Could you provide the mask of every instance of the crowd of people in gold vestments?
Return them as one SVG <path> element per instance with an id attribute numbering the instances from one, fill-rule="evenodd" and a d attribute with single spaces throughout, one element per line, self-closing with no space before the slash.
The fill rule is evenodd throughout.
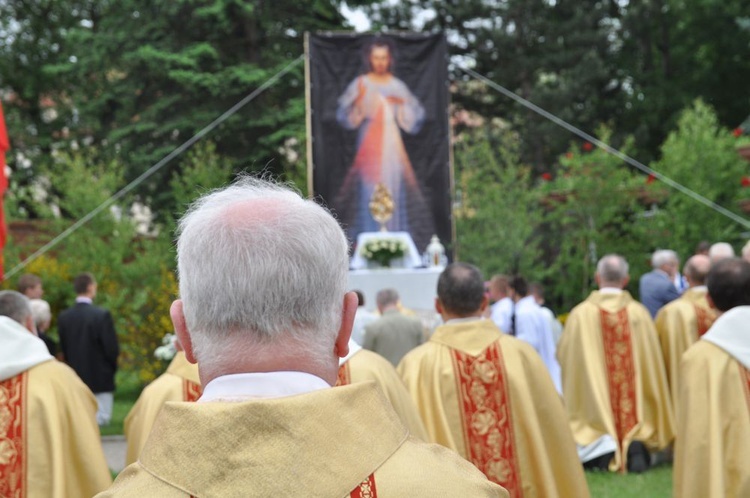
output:
<path id="1" fill-rule="evenodd" d="M 129 464 L 113 483 L 103 455 L 96 419 L 101 406 L 79 372 L 58 361 L 39 337 L 40 324 L 27 297 L 17 291 L 0 291 L 0 497 L 133 497 L 319 496 L 324 497 L 588 497 L 584 471 L 641 472 L 662 461 L 674 460 L 675 496 L 750 496 L 750 472 L 745 459 L 750 443 L 750 263 L 729 253 L 724 243 L 689 258 L 680 272 L 675 252 L 661 249 L 652 256 L 653 271 L 641 278 L 639 303 L 625 289 L 630 279 L 628 261 L 613 253 L 598 260 L 595 277 L 598 289 L 570 312 L 563 330 L 543 304 L 543 290 L 520 277 L 496 276 L 487 283 L 477 266 L 462 262 L 450 263 L 438 277 L 435 307 L 442 323 L 427 334 L 400 304 L 397 291 L 384 288 L 376 298 L 379 315 L 366 311 L 362 295 L 347 289 L 349 243 L 337 221 L 326 209 L 284 186 L 247 177 L 202 197 L 191 206 L 179 224 L 177 248 L 180 295 L 170 309 L 178 350 L 165 373 L 146 388 L 125 421 Z M 115 350 L 101 312 L 94 339 L 110 355 Z M 77 290 L 90 292 L 93 278 L 80 281 Z M 75 328 L 65 332 L 68 343 L 77 341 Z"/>

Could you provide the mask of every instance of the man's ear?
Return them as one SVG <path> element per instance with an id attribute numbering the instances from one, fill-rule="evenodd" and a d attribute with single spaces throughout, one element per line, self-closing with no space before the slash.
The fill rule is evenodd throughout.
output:
<path id="1" fill-rule="evenodd" d="M 184 351 L 187 359 L 190 363 L 196 364 L 197 362 L 193 351 L 192 340 L 189 332 L 187 328 L 183 310 L 183 303 L 179 298 L 172 303 L 170 310 L 170 315 L 173 323 L 174 329 L 181 347 Z"/>
<path id="2" fill-rule="evenodd" d="M 341 323 L 334 346 L 336 355 L 340 358 L 346 357 L 349 353 L 349 342 L 358 305 L 358 299 L 355 292 L 349 292 L 344 295 L 344 300 L 342 310 L 342 318 Z"/>
<path id="3" fill-rule="evenodd" d="M 29 330 L 33 335 L 38 336 L 38 331 L 32 315 L 30 315 L 25 319 L 24 324 L 23 324 L 25 328 Z"/>

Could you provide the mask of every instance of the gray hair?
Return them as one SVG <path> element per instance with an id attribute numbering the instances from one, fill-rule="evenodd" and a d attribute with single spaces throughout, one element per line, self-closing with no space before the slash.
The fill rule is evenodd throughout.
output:
<path id="1" fill-rule="evenodd" d="M 29 303 L 31 314 L 37 329 L 42 325 L 50 321 L 51 319 L 51 311 L 49 303 L 47 301 L 40 299 L 31 299 Z"/>
<path id="2" fill-rule="evenodd" d="M 200 363 L 215 362 L 230 354 L 246 354 L 268 345 L 283 343 L 316 361 L 323 361 L 326 354 L 330 355 L 340 326 L 348 273 L 348 243 L 339 225 L 327 210 L 287 187 L 260 179 L 241 177 L 235 184 L 209 193 L 193 203 L 179 223 L 177 249 L 179 287 L 187 327 L 190 332 L 196 357 Z"/>
<path id="3" fill-rule="evenodd" d="M 376 296 L 376 303 L 378 307 L 383 307 L 397 304 L 399 300 L 399 295 L 396 290 L 391 288 L 387 288 L 379 291 Z"/>
<path id="4" fill-rule="evenodd" d="M 25 326 L 25 322 L 31 314 L 31 311 L 28 298 L 19 292 L 8 290 L 4 291 L 0 291 L 0 315 L 9 317 L 20 324 Z"/>
<path id="5" fill-rule="evenodd" d="M 712 264 L 714 264 L 724 259 L 731 258 L 735 257 L 735 252 L 733 248 L 729 243 L 723 242 L 717 242 L 710 247 L 708 254 Z"/>
<path id="6" fill-rule="evenodd" d="M 651 264 L 654 269 L 658 269 L 667 264 L 672 263 L 678 264 L 679 260 L 678 256 L 675 251 L 667 249 L 659 249 L 654 252 L 651 259 Z"/>
<path id="7" fill-rule="evenodd" d="M 621 256 L 617 254 L 609 254 L 604 256 L 598 261 L 596 271 L 600 279 L 600 284 L 621 284 L 629 275 L 629 266 L 626 260 Z"/>

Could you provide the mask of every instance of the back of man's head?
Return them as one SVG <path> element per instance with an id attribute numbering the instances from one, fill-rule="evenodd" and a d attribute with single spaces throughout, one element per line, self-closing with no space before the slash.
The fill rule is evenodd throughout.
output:
<path id="1" fill-rule="evenodd" d="M 399 295 L 396 290 L 391 288 L 387 288 L 379 291 L 376 296 L 376 301 L 377 307 L 381 310 L 390 307 L 396 306 L 399 301 Z"/>
<path id="2" fill-rule="evenodd" d="M 707 278 L 708 293 L 715 306 L 721 313 L 738 306 L 750 306 L 750 263 L 738 258 L 729 258 L 720 261 L 712 266 Z"/>
<path id="3" fill-rule="evenodd" d="M 735 252 L 733 248 L 729 243 L 723 242 L 717 242 L 710 247 L 708 254 L 712 264 L 714 264 L 724 259 L 732 258 L 735 256 Z"/>
<path id="4" fill-rule="evenodd" d="M 247 361 L 248 356 L 270 351 L 285 351 L 322 364 L 334 359 L 334 344 L 341 324 L 348 269 L 348 244 L 343 232 L 331 214 L 313 201 L 303 199 L 298 193 L 284 186 L 263 180 L 245 177 L 228 187 L 211 192 L 195 202 L 180 221 L 177 252 L 181 306 L 195 359 L 200 363 L 202 371 L 238 359 Z"/>
<path id="5" fill-rule="evenodd" d="M 484 280 L 480 271 L 477 267 L 466 263 L 452 263 L 447 266 L 438 279 L 437 293 L 444 312 L 460 317 L 466 317 L 474 315 L 481 310 L 485 298 L 484 293 Z"/>
<path id="6" fill-rule="evenodd" d="M 31 291 L 42 284 L 41 278 L 36 275 L 32 274 L 24 274 L 19 278 L 18 283 L 18 292 L 25 295 L 30 291 Z"/>
<path id="7" fill-rule="evenodd" d="M 711 267 L 711 263 L 709 257 L 705 255 L 695 255 L 688 259 L 683 270 L 683 272 L 691 287 L 700 286 L 705 285 L 707 275 Z"/>
<path id="8" fill-rule="evenodd" d="M 654 269 L 663 269 L 666 267 L 677 266 L 679 260 L 677 255 L 675 251 L 667 249 L 659 249 L 654 252 L 651 259 L 651 264 Z"/>
<path id="9" fill-rule="evenodd" d="M 78 275 L 74 278 L 73 286 L 75 291 L 77 295 L 81 295 L 86 294 L 89 290 L 91 285 L 95 283 L 94 277 L 90 272 L 85 272 Z"/>
<path id="10" fill-rule="evenodd" d="M 28 298 L 18 292 L 10 290 L 3 291 L 0 291 L 0 315 L 8 317 L 22 325 L 28 328 L 28 324 L 30 323 L 31 311 Z"/>
<path id="11" fill-rule="evenodd" d="M 609 254 L 601 258 L 597 264 L 596 275 L 597 281 L 599 288 L 609 287 L 614 288 L 624 288 L 627 284 L 629 276 L 629 266 L 627 262 L 622 256 L 615 254 Z"/>
<path id="12" fill-rule="evenodd" d="M 696 246 L 694 254 L 699 255 L 708 255 L 711 246 L 710 242 L 706 241 L 702 241 Z"/>
<path id="13" fill-rule="evenodd" d="M 527 296 L 529 292 L 528 282 L 525 278 L 519 275 L 515 275 L 510 282 L 510 287 L 514 292 L 517 298 L 522 298 Z"/>

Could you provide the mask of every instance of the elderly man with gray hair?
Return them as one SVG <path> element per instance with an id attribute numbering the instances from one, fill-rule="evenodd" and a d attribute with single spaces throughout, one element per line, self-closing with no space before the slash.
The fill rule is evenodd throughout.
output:
<path id="1" fill-rule="evenodd" d="M 612 254 L 604 257 L 598 262 L 595 278 L 599 289 L 571 311 L 558 347 L 558 359 L 562 369 L 563 393 L 572 431 L 585 467 L 624 471 L 642 472 L 650 466 L 650 453 L 666 449 L 674 438 L 674 419 L 666 375 L 654 325 L 647 309 L 635 300 L 624 289 L 629 280 L 628 263 L 619 255 Z"/>
<path id="2" fill-rule="evenodd" d="M 477 469 L 450 451 L 413 440 L 375 384 L 362 383 L 332 388 L 337 379 L 340 358 L 346 356 L 357 303 L 356 293 L 347 292 L 348 244 L 341 227 L 326 209 L 288 189 L 267 181 L 244 178 L 233 185 L 210 193 L 194 203 L 180 222 L 177 246 L 180 298 L 172 304 L 171 315 L 175 330 L 189 362 L 198 362 L 203 393 L 198 402 L 165 405 L 138 460 L 121 473 L 112 489 L 100 496 L 294 496 L 301 493 L 312 496 L 469 496 L 473 497 L 508 496 L 502 488 L 487 481 Z"/>
<path id="3" fill-rule="evenodd" d="M 718 242 L 711 245 L 708 255 L 710 259 L 712 266 L 722 260 L 731 258 L 735 257 L 735 253 L 734 249 L 730 243 L 724 242 Z"/>
<path id="4" fill-rule="evenodd" d="M 674 284 L 675 278 L 678 274 L 679 259 L 676 253 L 671 250 L 662 249 L 654 252 L 651 259 L 652 271 L 643 275 L 640 280 L 639 285 L 639 290 L 641 302 L 648 310 L 653 319 L 660 309 L 668 303 L 681 296 Z"/>

